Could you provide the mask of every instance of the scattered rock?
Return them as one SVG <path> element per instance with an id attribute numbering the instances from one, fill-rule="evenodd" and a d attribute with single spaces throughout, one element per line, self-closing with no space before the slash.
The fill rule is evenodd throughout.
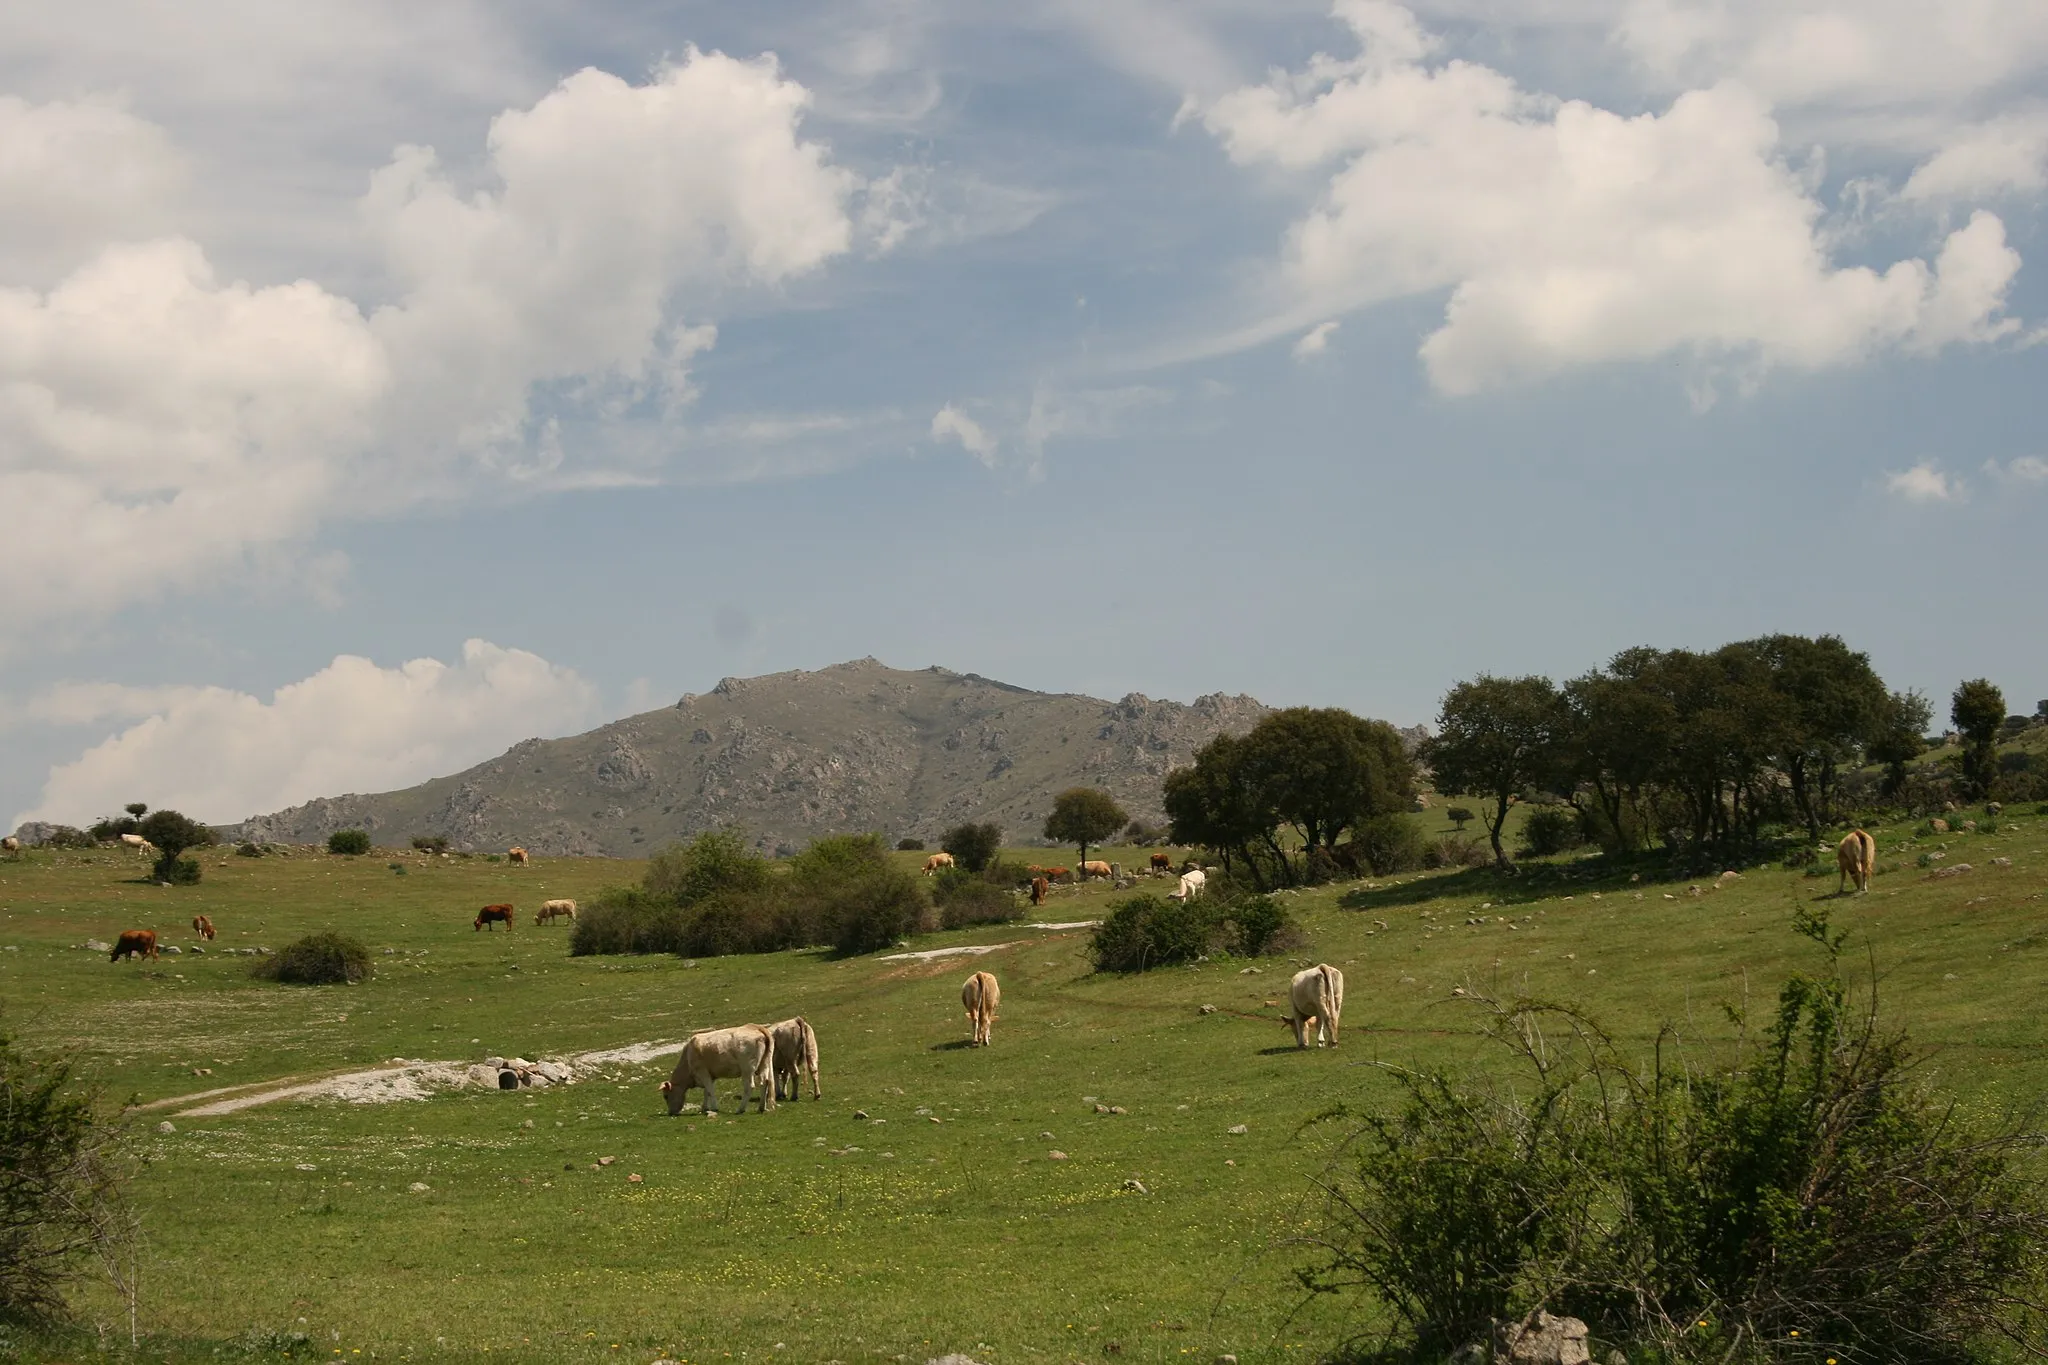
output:
<path id="1" fill-rule="evenodd" d="M 171 1134 L 176 1132 L 175 1126 L 168 1119 L 159 1123 L 157 1127 L 158 1134 Z"/>
<path id="2" fill-rule="evenodd" d="M 1699 885 L 1695 884 L 1689 887 L 1688 894 L 1693 897 L 1697 898 L 1703 896 L 1703 890 Z"/>
<path id="3" fill-rule="evenodd" d="M 1244 1135 L 1249 1133 L 1248 1125 L 1240 1123 L 1231 1127 L 1226 1131 L 1231 1135 Z"/>
<path id="4" fill-rule="evenodd" d="M 1121 1189 L 1142 1195 L 1149 1194 L 1148 1188 L 1139 1180 L 1134 1177 L 1123 1182 Z"/>
<path id="5" fill-rule="evenodd" d="M 1238 1358 L 1233 1354 L 1221 1354 L 1216 1357 L 1213 1365 L 1238 1365 Z"/>
<path id="6" fill-rule="evenodd" d="M 1972 865 L 1967 863 L 1960 863 L 1947 867 L 1936 869 L 1930 876 L 1935 879 L 1947 879 L 1966 874 L 1972 871 Z"/>
<path id="7" fill-rule="evenodd" d="M 408 1191 L 412 1193 L 421 1193 L 430 1192 L 431 1187 L 424 1182 L 414 1181 L 408 1187 Z"/>
<path id="8" fill-rule="evenodd" d="M 1055 1135 L 1049 1131 L 1044 1131 L 1039 1134 L 1041 1140 L 1051 1141 L 1055 1140 Z"/>
<path id="9" fill-rule="evenodd" d="M 598 1159 L 597 1163 L 600 1167 L 609 1166 L 616 1161 L 616 1156 L 603 1156 Z"/>
<path id="10" fill-rule="evenodd" d="M 88 938 L 84 945 L 85 950 L 97 952 L 111 952 L 113 944 Z"/>
<path id="11" fill-rule="evenodd" d="M 2002 814 L 2003 807 L 2000 802 L 1993 801 L 1988 803 L 1985 809 L 1988 816 L 1995 818 Z"/>
<path id="12" fill-rule="evenodd" d="M 1210 1015 L 1218 1012 L 1218 1008 L 1215 1005 L 1205 1004 L 1198 1008 L 1198 1014 L 1203 1015 Z"/>
<path id="13" fill-rule="evenodd" d="M 857 1120 L 867 1120 L 870 1116 L 863 1110 L 854 1110 L 852 1117 Z"/>
<path id="14" fill-rule="evenodd" d="M 945 1356 L 927 1360 L 926 1365 L 980 1365 L 965 1354 L 953 1353 Z"/>
<path id="15" fill-rule="evenodd" d="M 317 1170 L 317 1166 L 313 1163 L 297 1163 L 295 1169 L 304 1172 L 309 1172 Z"/>
<path id="16" fill-rule="evenodd" d="M 1945 820 L 1937 817 L 1930 821 L 1930 827 L 1934 833 L 1945 833 L 1950 831 L 1950 824 Z"/>
<path id="17" fill-rule="evenodd" d="M 211 1068 L 193 1068 L 193 1074 L 196 1076 L 210 1076 L 212 1072 Z"/>
<path id="18" fill-rule="evenodd" d="M 1069 1159 L 1067 1154 L 1063 1151 L 1055 1149 L 1047 1153 L 1048 1159 L 1058 1161 L 1063 1161 Z"/>
<path id="19" fill-rule="evenodd" d="M 2001 867 L 2007 867 L 2011 866 L 2011 861 L 2010 857 L 2001 856 L 1991 859 L 1991 865 Z"/>
<path id="20" fill-rule="evenodd" d="M 1238 974 L 1245 975 L 1262 974 L 1262 969 L 1255 966 L 1251 966 L 1243 969 Z"/>
<path id="21" fill-rule="evenodd" d="M 1108 1107 L 1107 1112 L 1112 1115 L 1124 1115 L 1128 1112 L 1126 1107 L 1113 1105 Z"/>
<path id="22" fill-rule="evenodd" d="M 161 954 L 175 956 L 181 954 L 183 950 L 178 945 L 164 945 L 160 950 Z"/>
<path id="23" fill-rule="evenodd" d="M 535 1126 L 534 1120 L 528 1119 L 523 1121 L 521 1125 L 522 1129 L 533 1129 Z"/>
<path id="24" fill-rule="evenodd" d="M 631 1173 L 627 1178 L 629 1183 L 643 1183 L 643 1177 L 637 1173 Z"/>
<path id="25" fill-rule="evenodd" d="M 1093 1111 L 1097 1114 L 1107 1114 L 1111 1112 L 1111 1107 L 1105 1104 L 1098 1103 L 1093 1106 Z"/>
<path id="26" fill-rule="evenodd" d="M 1731 884 L 1740 877 L 1740 873 L 1732 869 L 1724 871 L 1714 882 L 1717 888 L 1725 887 Z"/>
<path id="27" fill-rule="evenodd" d="M 188 951 L 195 955 L 202 955 L 207 951 L 202 945 L 193 945 Z"/>
<path id="28" fill-rule="evenodd" d="M 1554 1316 L 1544 1309 L 1539 1310 L 1518 1322 L 1497 1325 L 1494 1330 L 1493 1359 L 1503 1365 L 1591 1365 L 1587 1324 L 1575 1318 Z"/>

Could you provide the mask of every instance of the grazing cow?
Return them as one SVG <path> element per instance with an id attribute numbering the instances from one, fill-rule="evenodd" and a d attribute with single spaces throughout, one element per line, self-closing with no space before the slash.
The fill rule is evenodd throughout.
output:
<path id="1" fill-rule="evenodd" d="M 526 865 L 530 862 L 528 850 L 523 847 L 513 847 L 508 850 L 507 856 L 508 862 L 517 865 Z"/>
<path id="2" fill-rule="evenodd" d="M 1840 841 L 1837 851 L 1838 871 L 1838 895 L 1845 893 L 1847 885 L 1853 881 L 1857 893 L 1868 892 L 1870 878 L 1874 872 L 1876 848 L 1873 836 L 1859 828 L 1852 831 Z"/>
<path id="3" fill-rule="evenodd" d="M 1108 879 L 1113 875 L 1111 866 L 1107 861 L 1089 860 L 1081 864 L 1081 878 L 1085 881 L 1092 877 L 1104 879 Z"/>
<path id="4" fill-rule="evenodd" d="M 951 869 L 955 866 L 954 856 L 944 851 L 930 855 L 925 862 L 923 868 L 923 875 L 928 876 L 934 875 L 937 871 L 943 868 Z"/>
<path id="5" fill-rule="evenodd" d="M 1172 867 L 1172 859 L 1170 854 L 1163 852 L 1152 853 L 1149 860 L 1150 870 L 1153 875 L 1164 875 L 1170 872 Z"/>
<path id="6" fill-rule="evenodd" d="M 473 929 L 482 930 L 488 924 L 494 929 L 496 924 L 502 922 L 510 931 L 514 922 L 514 907 L 508 903 L 483 906 L 473 923 Z"/>
<path id="7" fill-rule="evenodd" d="M 536 925 L 543 925 L 551 922 L 557 918 L 564 917 L 573 922 L 577 920 L 577 902 L 572 899 L 552 899 L 544 901 L 536 917 Z"/>
<path id="8" fill-rule="evenodd" d="M 1313 1021 L 1316 1026 L 1316 1042 L 1319 1047 L 1326 1037 L 1330 1046 L 1337 1046 L 1339 1022 L 1343 1000 L 1344 979 L 1340 970 L 1326 964 L 1320 964 L 1295 974 L 1290 984 L 1290 1014 L 1282 1021 L 1292 1027 L 1298 1048 L 1308 1048 L 1307 1025 Z"/>
<path id="9" fill-rule="evenodd" d="M 110 962 L 117 962 L 125 956 L 132 955 L 158 960 L 157 934 L 149 930 L 128 930 L 120 933 L 111 953 Z"/>
<path id="10" fill-rule="evenodd" d="M 1050 883 L 1063 884 L 1071 882 L 1072 876 L 1070 869 L 1063 867 L 1049 867 L 1044 869 L 1044 874 Z"/>
<path id="11" fill-rule="evenodd" d="M 21 845 L 19 839 L 13 836 L 0 837 L 0 851 L 12 856 L 20 853 Z"/>
<path id="12" fill-rule="evenodd" d="M 1035 906 L 1042 905 L 1049 895 L 1050 885 L 1046 877 L 1040 875 L 1032 878 L 1031 885 L 1031 903 Z"/>
<path id="13" fill-rule="evenodd" d="M 209 941 L 215 940 L 216 932 L 209 918 L 203 914 L 195 916 L 192 922 L 192 927 L 200 936 Z"/>
<path id="14" fill-rule="evenodd" d="M 744 1025 L 733 1028 L 703 1031 L 690 1036 L 669 1079 L 660 1085 L 671 1117 L 681 1113 L 691 1088 L 701 1088 L 704 1093 L 703 1111 L 708 1115 L 718 1112 L 715 1085 L 717 1079 L 739 1079 L 742 1085 L 742 1114 L 758 1086 L 760 1113 L 775 1108 L 773 1067 L 774 1045 L 770 1031 L 758 1025 Z"/>
<path id="15" fill-rule="evenodd" d="M 773 1050 L 774 1095 L 779 1102 L 783 1097 L 783 1078 L 788 1077 L 788 1099 L 793 1102 L 799 1100 L 802 1073 L 807 1072 L 812 1083 L 814 1100 L 822 1098 L 819 1083 L 819 1051 L 814 1029 L 801 1015 L 767 1026 Z"/>
<path id="16" fill-rule="evenodd" d="M 996 977 L 988 971 L 977 971 L 965 982 L 962 992 L 962 1000 L 970 1021 L 972 1034 L 970 1046 L 989 1046 L 992 1028 L 1000 998 L 1000 992 Z"/>
<path id="17" fill-rule="evenodd" d="M 1205 889 L 1206 873 L 1198 868 L 1181 875 L 1176 889 L 1169 893 L 1169 898 L 1183 901 L 1187 901 L 1200 897 Z"/>

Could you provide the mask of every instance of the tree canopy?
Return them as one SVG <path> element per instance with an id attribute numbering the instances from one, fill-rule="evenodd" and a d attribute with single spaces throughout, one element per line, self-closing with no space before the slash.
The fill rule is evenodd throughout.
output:
<path id="1" fill-rule="evenodd" d="M 1438 790 L 1486 798 L 1481 812 L 1497 865 L 1509 865 L 1501 835 L 1509 810 L 1521 792 L 1553 781 L 1562 763 L 1562 741 L 1569 724 L 1564 698 L 1547 677 L 1501 678 L 1483 675 L 1453 687 L 1441 704 L 1437 733 L 1424 750 Z"/>
<path id="2" fill-rule="evenodd" d="M 1967 795 L 1981 798 L 1997 774 L 1996 746 L 1999 732 L 2005 720 L 2005 702 L 2001 690 L 1985 678 L 1961 682 L 1951 697 L 1951 719 L 1963 739 L 1962 776 Z"/>
<path id="3" fill-rule="evenodd" d="M 1000 826 L 992 822 L 973 823 L 969 822 L 954 827 L 946 833 L 940 845 L 941 849 L 954 857 L 956 864 L 970 872 L 977 873 L 984 871 L 995 858 L 1001 848 L 1003 832 Z"/>
<path id="4" fill-rule="evenodd" d="M 1102 841 L 1123 827 L 1130 818 L 1108 793 L 1094 788 L 1074 787 L 1061 792 L 1055 799 L 1054 806 L 1043 827 L 1043 837 L 1062 843 L 1075 843 L 1078 847 L 1081 862 L 1086 862 L 1088 846 Z"/>

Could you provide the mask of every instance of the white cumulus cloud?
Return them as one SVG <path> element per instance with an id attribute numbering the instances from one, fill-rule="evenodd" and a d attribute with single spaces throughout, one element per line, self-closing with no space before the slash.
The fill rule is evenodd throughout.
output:
<path id="1" fill-rule="evenodd" d="M 1680 95 L 1665 111 L 1627 117 L 1588 103 L 1524 91 L 1506 75 L 1467 60 L 1433 61 L 1437 43 L 1406 9 L 1377 0 L 1341 0 L 1335 8 L 1358 44 L 1354 56 L 1315 55 L 1304 67 L 1225 94 L 1202 117 L 1237 162 L 1306 169 L 1332 165 L 1320 202 L 1290 230 L 1282 258 L 1288 331 L 1319 314 L 1440 290 L 1449 292 L 1443 324 L 1420 348 L 1431 379 L 1440 390 L 1461 394 L 1586 365 L 1683 353 L 1760 368 L 1843 365 L 1887 348 L 1927 350 L 2004 335 L 2018 325 L 2000 314 L 2019 261 L 1997 217 L 1981 212 L 1945 240 L 1934 263 L 1903 259 L 1880 271 L 1832 262 L 1820 203 L 1784 154 L 1769 105 L 1749 87 L 1729 81 Z"/>
<path id="2" fill-rule="evenodd" d="M 1913 171 L 1900 194 L 1908 200 L 1963 199 L 2002 193 L 2037 193 L 2048 188 L 2048 110 L 2035 109 L 1995 118 L 1959 131 L 1938 153 Z"/>
<path id="3" fill-rule="evenodd" d="M 204 580 L 306 536 L 326 517 L 381 513 L 467 487 L 486 470 L 547 478 L 572 457 L 660 463 L 672 450 L 628 431 L 660 422 L 690 397 L 689 363 L 717 339 L 713 315 L 739 290 L 776 287 L 850 249 L 857 179 L 799 131 L 809 94 L 767 58 L 749 61 L 693 50 L 638 85 L 589 68 L 492 122 L 477 189 L 459 190 L 430 148 L 401 147 L 373 178 L 360 210 L 397 289 L 393 302 L 370 311 L 310 281 L 264 285 L 221 278 L 197 241 L 163 234 L 153 205 L 179 165 L 163 133 L 112 105 L 0 105 L 0 202 L 31 206 L 1 223 L 0 358 L 0 505 L 14 514 L 0 544 L 0 574 L 13 603 L 2 630 L 25 632 L 54 614 L 113 608 Z M 18 261 L 54 232 L 82 262 L 46 286 Z M 605 477 L 570 469 L 564 482 Z"/>
<path id="4" fill-rule="evenodd" d="M 1334 320 L 1327 320 L 1318 324 L 1300 337 L 1291 350 L 1295 359 L 1305 359 L 1326 353 L 1332 335 L 1338 330 L 1341 324 Z"/>
<path id="5" fill-rule="evenodd" d="M 120 723 L 124 727 L 70 762 L 54 766 L 34 807 L 15 819 L 81 824 L 137 799 L 174 808 L 211 823 L 226 823 L 321 796 L 399 788 L 472 765 L 527 737 L 571 732 L 596 722 L 597 690 L 577 673 L 528 652 L 471 639 L 455 664 L 422 657 L 387 669 L 366 658 L 344 655 L 307 679 L 278 688 L 269 699 L 220 687 L 125 688 L 107 684 L 62 685 L 27 702 L 30 713 L 58 724 Z"/>
<path id="6" fill-rule="evenodd" d="M 1000 452 L 999 443 L 980 423 L 951 403 L 943 407 L 932 417 L 929 434 L 934 441 L 953 440 L 986 467 L 994 468 Z"/>
<path id="7" fill-rule="evenodd" d="M 1946 502 L 1961 499 L 1963 492 L 1962 483 L 1930 462 L 1923 462 L 1906 470 L 1889 473 L 1885 481 L 1887 491 L 1910 502 Z"/>

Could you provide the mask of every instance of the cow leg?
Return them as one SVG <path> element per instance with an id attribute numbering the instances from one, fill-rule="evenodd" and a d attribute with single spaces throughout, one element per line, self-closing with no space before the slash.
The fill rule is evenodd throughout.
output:
<path id="1" fill-rule="evenodd" d="M 706 1115 L 712 1115 L 718 1113 L 718 1108 L 715 1090 L 715 1078 L 706 1076 L 703 1085 L 705 1098 L 702 1112 Z"/>

